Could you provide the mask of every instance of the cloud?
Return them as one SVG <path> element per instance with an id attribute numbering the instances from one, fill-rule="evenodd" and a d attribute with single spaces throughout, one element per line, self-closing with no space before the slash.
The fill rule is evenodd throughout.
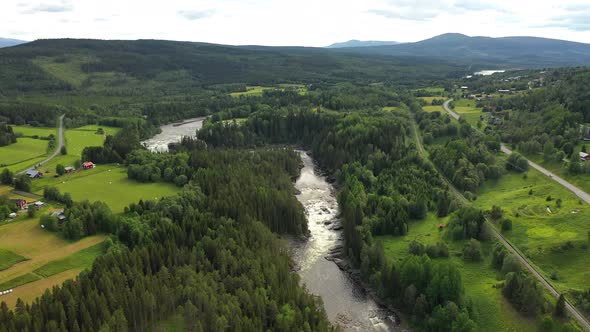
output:
<path id="1" fill-rule="evenodd" d="M 504 8 L 496 3 L 492 2 L 472 0 L 458 0 L 452 5 L 453 9 L 458 9 L 466 11 L 476 12 L 483 11 L 494 11 L 504 13 L 510 12 Z"/>
<path id="2" fill-rule="evenodd" d="M 197 20 L 207 18 L 213 15 L 215 11 L 211 10 L 200 11 L 188 10 L 180 10 L 179 12 L 178 10 L 178 14 L 188 20 Z"/>
<path id="3" fill-rule="evenodd" d="M 73 10 L 73 6 L 71 4 L 62 1 L 62 2 L 58 4 L 50 3 L 41 3 L 37 5 L 31 7 L 21 12 L 23 14 L 33 14 L 42 12 L 49 13 L 55 13 L 68 12 Z"/>
<path id="4" fill-rule="evenodd" d="M 408 10 L 404 9 L 399 10 L 388 10 L 375 9 L 367 11 L 368 13 L 384 17 L 390 19 L 396 19 L 416 21 L 423 21 L 428 20 L 434 18 L 439 15 L 435 12 L 431 11 Z"/>
<path id="5" fill-rule="evenodd" d="M 573 31 L 583 32 L 590 31 L 590 4 L 571 4 L 561 7 L 564 11 L 552 17 L 545 23 L 533 26 L 537 28 L 564 28 Z"/>

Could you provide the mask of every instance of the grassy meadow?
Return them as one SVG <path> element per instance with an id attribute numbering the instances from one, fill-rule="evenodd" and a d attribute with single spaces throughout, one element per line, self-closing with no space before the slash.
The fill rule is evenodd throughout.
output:
<path id="1" fill-rule="evenodd" d="M 118 213 L 123 212 L 124 207 L 141 199 L 154 199 L 172 195 L 181 190 L 173 184 L 165 183 L 141 183 L 127 178 L 126 168 L 121 166 L 111 165 L 99 165 L 93 169 L 87 170 L 80 170 L 57 178 L 49 176 L 33 181 L 34 188 L 33 189 L 37 194 L 42 194 L 44 186 L 52 186 L 56 187 L 63 193 L 67 192 L 71 194 L 73 199 L 77 201 L 87 200 L 92 201 L 103 201 L 110 207 L 113 212 Z"/>
<path id="2" fill-rule="evenodd" d="M 42 294 L 45 289 L 61 283 L 65 279 L 75 276 L 82 270 L 88 267 L 96 257 L 103 252 L 105 247 L 101 244 L 107 236 L 99 235 L 88 237 L 76 242 L 67 241 L 57 234 L 42 229 L 39 225 L 39 218 L 28 218 L 22 221 L 0 224 L 0 260 L 4 268 L 0 270 L 0 290 L 15 288 L 13 293 L 2 297 L 2 301 L 6 301 L 10 306 L 14 306 L 19 296 L 24 300 L 29 301 Z M 52 208 L 44 208 L 40 213 L 49 213 Z"/>
<path id="3" fill-rule="evenodd" d="M 233 97 L 248 96 L 262 96 L 263 92 L 269 90 L 282 90 L 284 91 L 288 89 L 292 89 L 296 91 L 300 94 L 303 95 L 307 93 L 307 89 L 304 85 L 292 84 L 280 84 L 276 87 L 254 86 L 247 86 L 245 92 L 233 92 L 229 95 Z"/>
<path id="4" fill-rule="evenodd" d="M 18 137 L 16 143 L 6 146 L 0 147 L 0 169 L 5 167 L 13 171 L 18 171 L 28 168 L 45 159 L 49 154 L 47 140 L 35 139 L 31 137 L 36 135 L 40 137 L 46 137 L 52 134 L 57 136 L 57 128 L 48 128 L 24 126 L 12 126 L 15 133 L 22 135 L 24 137 Z"/>
<path id="5" fill-rule="evenodd" d="M 538 331 L 539 327 L 537 322 L 518 313 L 503 296 L 500 288 L 493 287 L 501 282 L 496 271 L 490 266 L 491 252 L 491 243 L 482 243 L 483 258 L 481 262 L 465 262 L 460 256 L 466 241 L 449 242 L 449 258 L 436 258 L 440 259 L 450 259 L 460 269 L 465 290 L 466 298 L 475 304 L 476 314 L 473 318 L 478 326 L 476 331 Z M 399 264 L 409 255 L 408 246 L 411 241 L 416 240 L 426 245 L 444 241 L 443 232 L 438 229 L 439 224 L 447 224 L 448 218 L 438 218 L 431 213 L 424 220 L 410 222 L 408 235 L 402 236 L 388 236 L 378 237 L 376 241 L 382 241 L 386 257 L 393 260 Z"/>
<path id="6" fill-rule="evenodd" d="M 582 202 L 573 193 L 534 169 L 529 169 L 526 178 L 521 174 L 507 173 L 499 181 L 489 181 L 481 188 L 477 199 L 473 204 L 477 207 L 485 210 L 490 209 L 492 205 L 500 206 L 504 211 L 504 216 L 513 221 L 513 229 L 505 233 L 506 237 L 537 266 L 559 291 L 565 291 L 572 289 L 584 290 L 590 288 L 590 250 L 588 250 L 588 230 L 590 230 L 590 206 Z"/>

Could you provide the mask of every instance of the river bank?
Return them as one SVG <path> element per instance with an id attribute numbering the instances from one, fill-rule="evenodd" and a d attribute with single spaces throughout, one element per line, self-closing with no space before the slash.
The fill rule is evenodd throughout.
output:
<path id="1" fill-rule="evenodd" d="M 298 199 L 304 207 L 308 218 L 309 235 L 308 239 L 291 241 L 293 259 L 297 266 L 297 271 L 306 287 L 310 292 L 321 297 L 328 317 L 333 324 L 340 325 L 344 330 L 357 331 L 403 331 L 408 330 L 399 325 L 399 315 L 393 309 L 378 301 L 375 295 L 361 282 L 359 273 L 354 271 L 347 262 L 343 254 L 342 226 L 339 219 L 339 210 L 334 186 L 328 182 L 327 178 L 316 165 L 308 153 L 299 150 L 303 164 L 300 175 L 295 184 Z M 330 178 L 331 183 L 336 179 Z"/>

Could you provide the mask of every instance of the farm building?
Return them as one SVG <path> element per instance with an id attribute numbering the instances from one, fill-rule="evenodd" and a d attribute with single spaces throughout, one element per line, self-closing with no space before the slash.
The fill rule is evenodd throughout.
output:
<path id="1" fill-rule="evenodd" d="M 590 160 L 590 154 L 583 152 L 579 152 L 579 156 L 581 161 L 585 161 Z"/>
<path id="2" fill-rule="evenodd" d="M 38 208 L 39 208 L 45 205 L 45 203 L 41 201 L 37 201 L 32 204 L 34 205 Z"/>
<path id="3" fill-rule="evenodd" d="M 22 210 L 27 208 L 27 201 L 24 199 L 15 199 L 14 202 L 18 208 Z"/>
<path id="4" fill-rule="evenodd" d="M 13 213 L 15 212 L 11 213 L 8 215 L 10 219 L 11 218 L 16 218 L 17 217 L 17 213 Z"/>
<path id="5" fill-rule="evenodd" d="M 70 166 L 66 167 L 65 168 L 65 173 L 71 173 L 76 170 L 75 169 L 75 168 Z"/>
<path id="6" fill-rule="evenodd" d="M 59 222 L 63 222 L 66 218 L 66 217 L 63 210 L 59 211 L 57 211 L 52 213 L 51 215 L 52 217 L 56 217 L 59 221 Z"/>
<path id="7" fill-rule="evenodd" d="M 87 161 L 83 163 L 82 166 L 85 169 L 91 169 L 95 167 L 96 166 L 93 162 Z"/>
<path id="8" fill-rule="evenodd" d="M 34 179 L 42 177 L 43 175 L 42 173 L 38 171 L 33 169 L 30 169 L 26 171 L 26 174 L 29 178 Z"/>

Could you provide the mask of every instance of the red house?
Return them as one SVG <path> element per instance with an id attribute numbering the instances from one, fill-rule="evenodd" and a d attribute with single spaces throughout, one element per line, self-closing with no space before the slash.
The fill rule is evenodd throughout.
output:
<path id="1" fill-rule="evenodd" d="M 27 201 L 24 199 L 19 199 L 15 201 L 17 207 L 22 210 L 27 208 Z"/>
<path id="2" fill-rule="evenodd" d="M 82 167 L 85 169 L 91 169 L 95 167 L 96 166 L 93 162 L 87 161 L 82 164 Z"/>

